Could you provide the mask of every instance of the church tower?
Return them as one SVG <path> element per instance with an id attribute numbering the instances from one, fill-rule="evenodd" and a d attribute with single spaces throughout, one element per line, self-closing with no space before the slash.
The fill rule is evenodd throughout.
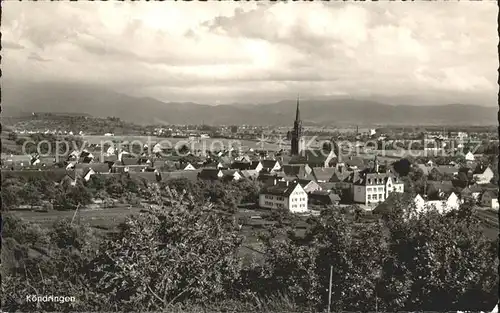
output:
<path id="1" fill-rule="evenodd" d="M 299 144 L 301 136 L 302 130 L 302 123 L 300 119 L 300 117 L 299 98 L 297 97 L 296 117 L 294 123 L 294 127 L 291 136 L 291 154 L 294 155 L 299 155 Z"/>

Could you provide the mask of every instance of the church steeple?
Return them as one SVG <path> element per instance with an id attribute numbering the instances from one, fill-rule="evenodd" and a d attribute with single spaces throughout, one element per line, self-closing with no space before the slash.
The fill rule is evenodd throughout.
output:
<path id="1" fill-rule="evenodd" d="M 300 115 L 299 100 L 299 95 L 297 95 L 297 101 L 296 112 L 296 116 L 295 121 L 300 121 Z"/>
<path id="2" fill-rule="evenodd" d="M 299 145 L 302 129 L 302 123 L 300 119 L 299 96 L 297 98 L 296 115 L 294 123 L 294 127 L 291 135 L 291 154 L 294 155 L 298 155 L 299 153 Z"/>

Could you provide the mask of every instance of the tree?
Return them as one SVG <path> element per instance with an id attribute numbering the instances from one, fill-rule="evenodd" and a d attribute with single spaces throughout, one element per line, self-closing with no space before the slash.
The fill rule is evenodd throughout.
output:
<path id="1" fill-rule="evenodd" d="M 466 188 L 469 184 L 470 183 L 466 173 L 462 172 L 459 172 L 456 179 L 453 180 L 454 185 L 461 188 Z"/>
<path id="2" fill-rule="evenodd" d="M 66 189 L 60 189 L 60 190 L 54 202 L 63 210 L 71 210 L 76 208 L 80 205 L 84 206 L 91 203 L 92 199 L 92 194 L 81 182 L 77 182 L 77 184 Z"/>
<path id="3" fill-rule="evenodd" d="M 230 287 L 238 277 L 239 269 L 236 253 L 241 240 L 231 220 L 226 217 L 218 215 L 205 206 L 186 207 L 179 205 L 166 209 L 154 210 L 127 221 L 120 226 L 120 232 L 116 238 L 103 244 L 100 250 L 102 254 L 95 260 L 92 270 L 98 292 L 106 296 L 108 301 L 122 309 L 163 310 L 170 304 L 189 299 L 193 301 L 200 302 L 226 296 L 231 293 Z"/>
<path id="4" fill-rule="evenodd" d="M 178 149 L 178 153 L 181 155 L 187 154 L 190 150 L 188 146 L 187 145 L 183 145 Z"/>
<path id="5" fill-rule="evenodd" d="M 17 133 L 13 132 L 10 132 L 8 135 L 8 140 L 15 141 L 18 139 Z"/>
<path id="6" fill-rule="evenodd" d="M 394 217 L 386 222 L 389 233 L 389 249 L 383 263 L 384 267 L 381 288 L 381 295 L 385 300 L 387 310 L 401 310 L 410 311 L 419 309 L 429 311 L 472 310 L 485 310 L 491 302 L 491 294 L 497 292 L 496 282 L 497 268 L 496 261 L 492 254 L 491 245 L 485 237 L 477 221 L 472 216 L 453 214 L 446 217 L 432 211 L 425 214 L 418 215 L 405 219 Z"/>
<path id="7" fill-rule="evenodd" d="M 22 188 L 23 187 L 7 185 L 9 186 L 2 186 L 1 191 L 2 206 L 2 210 L 6 211 L 11 209 L 14 208 L 20 204 L 21 204 L 21 200 L 18 195 L 22 194 L 21 193 Z"/>
<path id="8" fill-rule="evenodd" d="M 27 205 L 34 206 L 39 204 L 42 197 L 42 196 L 36 188 L 36 187 L 29 183 L 25 185 L 25 187 L 20 190 L 19 191 L 19 199 L 20 197 L 22 203 Z"/>
<path id="9" fill-rule="evenodd" d="M 411 165 L 412 165 L 409 160 L 405 159 L 401 159 L 393 163 L 393 167 L 396 172 L 401 176 L 407 176 L 409 173 L 411 169 Z"/>
<path id="10" fill-rule="evenodd" d="M 106 185 L 106 177 L 103 175 L 92 175 L 89 180 L 86 184 L 88 187 L 89 188 L 98 191 L 105 189 Z"/>

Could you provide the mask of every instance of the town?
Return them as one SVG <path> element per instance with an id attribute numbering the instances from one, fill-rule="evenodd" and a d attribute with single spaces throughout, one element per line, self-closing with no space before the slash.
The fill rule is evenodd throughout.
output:
<path id="1" fill-rule="evenodd" d="M 233 312 L 256 313 L 297 312 L 471 312 L 498 313 L 499 225 L 499 164 L 497 19 L 498 7 L 493 1 L 366 2 L 360 1 L 213 1 L 209 4 L 192 1 L 120 1 L 116 2 L 4 1 L 2 8 L 2 91 L 1 121 L 2 275 L 1 310 L 7 312 Z"/>
<path id="2" fill-rule="evenodd" d="M 254 204 L 255 209 L 286 209 L 296 213 L 307 213 L 323 206 L 356 205 L 366 211 L 375 210 L 389 200 L 393 193 L 413 194 L 415 204 L 421 211 L 425 207 L 434 206 L 443 211 L 457 209 L 462 202 L 469 201 L 479 208 L 498 209 L 497 190 L 497 167 L 498 141 L 493 140 L 494 133 L 469 133 L 462 131 L 449 132 L 438 131 L 413 134 L 389 134 L 376 129 L 359 132 L 359 127 L 351 133 L 315 137 L 309 147 L 305 147 L 304 132 L 300 115 L 300 103 L 297 99 L 295 122 L 292 129 L 288 131 L 281 129 L 264 131 L 258 128 L 231 126 L 225 137 L 213 137 L 217 131 L 208 133 L 209 127 L 200 127 L 183 132 L 182 128 L 169 128 L 171 138 L 187 138 L 187 141 L 177 141 L 174 147 L 162 148 L 162 137 L 155 137 L 159 142 L 130 147 L 127 143 L 127 134 L 120 137 L 124 143 L 115 148 L 116 140 L 103 147 L 99 143 L 89 144 L 87 148 L 49 155 L 34 144 L 51 137 L 54 142 L 65 136 L 74 136 L 81 141 L 86 138 L 81 131 L 26 131 L 15 126 L 6 139 L 25 145 L 33 153 L 26 155 L 2 154 L 2 172 L 5 177 L 18 178 L 37 175 L 54 178 L 57 185 L 61 177 L 72 186 L 78 182 L 88 183 L 93 175 L 101 175 L 106 178 L 125 176 L 151 185 L 172 179 L 233 181 L 248 180 L 259 184 L 259 195 Z M 246 140 L 249 146 L 224 147 L 224 142 L 218 150 L 211 150 L 200 142 L 209 138 L 213 140 L 232 139 Z M 280 142 L 274 143 L 272 138 L 281 132 Z M 40 206 L 39 203 L 20 203 L 20 205 Z M 32 146 L 24 144 L 28 139 L 34 139 Z M 156 129 L 155 135 L 165 134 L 160 130 Z M 105 133 L 101 138 L 111 137 L 111 133 Z M 220 128 L 222 133 L 228 128 Z M 406 145 L 408 150 L 400 149 Z"/>
<path id="3" fill-rule="evenodd" d="M 289 130 L 231 126 L 227 136 L 219 137 L 206 126 L 196 127 L 170 126 L 171 137 L 149 135 L 137 125 L 133 134 L 116 135 L 109 131 L 103 134 L 89 135 L 60 123 L 60 130 L 24 129 L 26 122 L 9 125 L 3 134 L 2 149 L 13 153 L 2 153 L 2 197 L 5 216 L 19 217 L 31 222 L 51 227 L 66 218 L 88 225 L 104 238 L 117 232 L 119 226 L 130 216 L 141 214 L 149 209 L 162 208 L 167 203 L 181 207 L 183 203 L 202 203 L 209 200 L 212 212 L 231 216 L 245 236 L 237 254 L 248 262 L 261 258 L 263 246 L 257 239 L 260 231 L 281 225 L 284 218 L 290 230 L 300 237 L 308 234 L 308 218 L 330 212 L 351 217 L 358 232 L 389 215 L 402 206 L 413 216 L 433 212 L 445 216 L 469 207 L 481 222 L 485 238 L 496 239 L 498 226 L 498 144 L 491 129 L 480 127 L 472 131 L 435 129 L 403 133 L 399 129 L 384 128 L 338 132 L 328 130 L 306 133 L 302 124 L 300 102 L 297 98 L 293 123 Z M 55 114 L 42 117 L 46 122 L 53 118 L 67 121 L 67 116 Z M 39 118 L 34 114 L 26 119 L 31 126 Z"/>

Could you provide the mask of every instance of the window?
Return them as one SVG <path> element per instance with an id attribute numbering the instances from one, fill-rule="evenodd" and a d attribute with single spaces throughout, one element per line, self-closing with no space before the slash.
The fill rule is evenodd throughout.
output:
<path id="1" fill-rule="evenodd" d="M 367 187 L 367 190 L 366 188 L 367 192 L 371 192 L 372 188 L 371 187 Z"/>
<path id="2" fill-rule="evenodd" d="M 367 195 L 367 199 L 370 200 L 371 200 L 371 195 Z"/>

